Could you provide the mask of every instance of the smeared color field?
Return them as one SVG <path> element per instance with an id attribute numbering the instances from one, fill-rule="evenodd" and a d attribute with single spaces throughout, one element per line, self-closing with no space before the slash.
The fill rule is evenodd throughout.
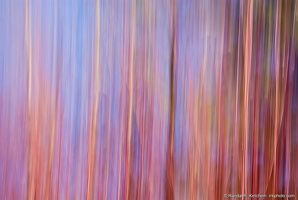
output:
<path id="1" fill-rule="evenodd" d="M 215 200 L 224 199 L 224 194 L 276 194 L 293 195 L 291 199 L 298 198 L 298 0 L 0 0 L 0 200 L 29 199 L 113 199 L 125 200 L 142 199 Z"/>

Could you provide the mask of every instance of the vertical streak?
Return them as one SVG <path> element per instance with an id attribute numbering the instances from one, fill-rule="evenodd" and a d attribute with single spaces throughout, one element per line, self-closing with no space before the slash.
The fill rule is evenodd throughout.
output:
<path id="1" fill-rule="evenodd" d="M 56 53 L 57 29 L 57 2 L 54 0 L 54 30 L 53 35 L 54 33 L 53 50 L 53 63 L 52 68 L 54 72 L 52 76 L 51 91 L 51 100 L 50 104 L 51 106 L 53 105 L 54 106 L 53 113 L 51 116 L 51 121 L 50 142 L 50 146 L 49 153 L 47 170 L 46 181 L 46 187 L 45 198 L 48 199 L 50 198 L 49 194 L 50 190 L 50 181 L 51 171 L 53 156 L 54 142 L 56 127 L 56 116 L 57 106 L 56 97 L 57 93 L 55 91 L 55 86 L 56 66 Z"/>
<path id="2" fill-rule="evenodd" d="M 249 124 L 249 97 L 250 77 L 251 61 L 252 31 L 252 21 L 253 5 L 253 1 L 249 1 L 247 7 L 246 15 L 245 46 L 245 61 L 244 65 L 245 73 L 245 83 L 244 110 L 244 116 L 245 124 L 244 122 L 245 127 L 244 136 L 244 150 L 243 169 L 244 167 L 243 174 L 244 178 L 242 184 L 242 193 L 244 194 L 249 191 L 247 191 L 247 170 L 248 150 L 248 144 Z"/>
<path id="3" fill-rule="evenodd" d="M 240 2 L 239 5 L 239 15 L 240 17 L 238 25 L 238 33 L 237 50 L 237 65 L 236 69 L 237 73 L 236 86 L 236 98 L 235 115 L 235 126 L 234 135 L 235 141 L 236 143 L 236 139 L 238 128 L 238 110 L 239 92 L 239 80 L 240 62 L 240 43 L 241 45 L 240 41 L 241 35 L 240 36 L 241 30 L 241 15 L 242 7 Z"/>
<path id="4" fill-rule="evenodd" d="M 279 14 L 280 13 L 279 8 L 280 7 L 279 5 L 280 1 L 278 0 L 277 3 L 276 11 L 276 15 L 275 34 L 274 43 L 275 41 L 274 47 L 275 55 L 274 53 L 275 61 L 275 93 L 275 111 L 274 130 L 274 154 L 273 173 L 273 182 L 274 180 L 273 188 L 273 192 L 275 192 L 277 186 L 276 179 L 277 179 L 276 174 L 277 162 L 276 164 L 277 156 L 277 141 L 278 133 L 279 125 L 278 127 L 279 122 L 278 117 L 279 119 L 279 33 L 280 28 L 279 19 L 280 19 Z"/>
<path id="5" fill-rule="evenodd" d="M 222 103 L 223 99 L 222 90 L 223 70 L 225 59 L 224 51 L 226 40 L 225 42 L 226 26 L 226 15 L 227 15 L 226 11 L 227 7 L 226 2 L 223 2 L 222 20 L 221 18 L 220 22 L 224 24 L 223 25 L 222 29 L 223 33 L 219 39 L 220 43 L 219 48 L 219 60 L 220 58 L 219 67 L 219 71 L 217 75 L 217 79 L 216 81 L 218 86 L 217 89 L 217 96 L 218 94 L 217 103 L 218 108 L 217 113 L 217 132 L 218 136 L 217 141 L 217 146 L 218 164 L 216 167 L 217 169 L 217 173 L 216 171 L 218 178 L 217 177 L 216 189 L 217 191 L 216 198 L 220 198 L 222 192 L 221 190 L 223 186 L 222 183 L 223 182 L 222 165 L 223 156 L 222 151 L 224 148 L 224 141 L 223 143 L 222 139 L 224 136 L 223 126 L 221 121 L 222 119 Z"/>
<path id="6" fill-rule="evenodd" d="M 255 72 L 254 77 L 255 77 L 254 90 L 254 96 L 253 119 L 253 127 L 252 125 L 253 132 L 253 136 L 252 155 L 252 162 L 251 167 L 252 171 L 251 176 L 251 191 L 254 195 L 255 189 L 254 191 L 255 183 L 254 185 L 255 179 L 255 173 L 257 173 L 255 167 L 256 164 L 255 164 L 257 157 L 257 144 L 258 140 L 257 133 L 257 118 L 256 113 L 258 113 L 257 105 L 258 101 L 258 95 L 257 91 L 258 87 L 258 72 L 259 64 L 260 63 L 256 62 Z M 259 2 L 257 13 L 258 18 L 257 25 L 257 31 L 260 31 L 260 19 L 259 15 L 261 7 L 260 3 Z M 258 61 L 259 58 L 259 50 L 260 36 L 261 35 L 257 34 L 257 44 L 258 48 L 256 52 L 256 57 Z"/>
<path id="7" fill-rule="evenodd" d="M 169 107 L 170 105 L 170 121 L 169 134 L 166 165 L 166 178 L 165 183 L 166 183 L 165 187 L 166 191 L 166 199 L 174 199 L 174 162 L 173 151 L 174 139 L 175 107 L 175 100 L 176 96 L 175 91 L 175 60 L 176 38 L 176 26 L 177 18 L 176 20 L 177 15 L 176 10 L 176 0 L 173 1 L 172 14 L 172 32 L 171 41 L 170 52 L 171 50 L 170 59 L 170 67 L 169 71 L 170 75 L 170 102 Z"/>
<path id="8" fill-rule="evenodd" d="M 289 107 L 292 108 L 293 106 L 293 101 L 292 103 L 293 97 L 293 74 L 295 65 L 293 61 L 294 59 L 295 44 L 295 34 L 297 35 L 295 28 L 296 28 L 295 24 L 297 16 L 297 11 L 298 5 L 296 0 L 294 3 L 294 9 L 292 31 L 292 36 L 290 43 L 290 52 L 288 56 L 289 61 L 290 65 L 288 69 L 289 77 L 290 75 L 289 82 L 289 91 L 290 95 L 289 100 L 290 104 Z M 286 193 L 289 194 L 290 187 L 291 181 L 291 176 L 293 177 L 298 176 L 295 174 L 291 175 L 291 164 L 295 162 L 295 160 L 291 160 L 291 154 L 295 153 L 291 151 L 291 145 L 292 137 L 294 138 L 293 136 L 288 133 L 292 133 L 292 123 L 293 123 L 291 119 L 289 119 L 289 127 L 288 125 L 289 130 L 287 134 L 287 157 L 288 169 L 287 173 L 288 179 L 286 183 Z M 296 186 L 294 195 L 295 194 L 297 194 L 296 187 L 297 189 L 296 182 L 294 182 L 295 187 Z M 290 108 L 289 110 L 289 116 L 293 115 L 292 114 Z M 294 129 L 293 132 L 295 131 Z"/>
<path id="9" fill-rule="evenodd" d="M 123 142 L 125 130 L 124 132 L 124 126 L 125 128 L 123 121 L 121 121 L 120 130 L 119 150 L 118 152 L 119 156 L 118 171 L 118 176 L 117 195 L 117 199 L 120 200 L 120 196 L 122 198 L 124 198 L 119 195 L 121 195 L 121 191 L 122 165 L 123 150 L 123 146 L 124 142 Z M 122 64 L 124 65 L 126 60 L 125 57 L 126 38 L 126 23 L 127 18 L 126 20 L 127 4 L 125 0 L 123 3 L 124 4 L 123 9 L 123 40 L 122 59 Z M 125 112 L 121 111 L 121 120 L 123 120 L 124 119 L 123 114 Z M 124 93 L 124 96 L 122 92 L 121 93 L 121 100 L 123 99 L 123 96 L 126 97 Z M 123 101 L 121 101 L 121 106 L 121 107 L 125 107 Z M 125 83 L 125 80 L 123 74 L 122 75 L 122 81 Z M 122 86 L 126 84 L 123 84 L 122 83 L 121 90 L 123 90 L 126 88 Z"/>
<path id="10" fill-rule="evenodd" d="M 87 199 L 93 199 L 94 191 L 94 170 L 95 148 L 96 137 L 97 121 L 98 110 L 99 90 L 99 69 L 100 37 L 100 0 L 96 0 L 96 25 L 95 56 L 95 60 L 94 81 L 93 100 L 93 104 L 91 107 L 92 116 L 91 117 L 91 129 L 89 134 L 88 149 L 88 172 L 87 191 Z"/>
<path id="11" fill-rule="evenodd" d="M 132 119 L 133 99 L 133 92 L 134 88 L 133 87 L 134 75 L 133 71 L 134 63 L 134 51 L 135 29 L 136 21 L 135 23 L 136 13 L 136 2 L 135 0 L 131 0 L 131 14 L 130 19 L 131 23 L 130 28 L 131 32 L 130 39 L 130 45 L 129 70 L 129 98 L 128 119 L 127 140 L 127 154 L 126 173 L 125 192 L 125 199 L 127 200 L 129 197 L 129 193 L 130 175 L 130 171 L 131 143 L 131 139 Z"/>
<path id="12" fill-rule="evenodd" d="M 31 40 L 31 36 L 30 7 L 30 0 L 26 0 L 25 23 L 25 31 L 26 37 L 25 35 L 26 41 L 27 62 L 27 73 L 28 83 L 27 88 L 28 92 L 27 94 L 28 108 L 28 112 L 29 126 L 28 130 L 29 144 L 28 172 L 27 177 L 28 188 L 27 193 L 27 198 L 31 200 L 32 198 L 33 200 L 33 191 L 34 189 L 32 177 L 32 156 L 33 147 L 32 146 L 32 138 L 31 134 L 32 130 L 31 131 L 32 126 L 31 121 L 32 115 L 31 117 L 32 112 L 31 107 L 31 100 L 32 80 L 32 69 Z"/>

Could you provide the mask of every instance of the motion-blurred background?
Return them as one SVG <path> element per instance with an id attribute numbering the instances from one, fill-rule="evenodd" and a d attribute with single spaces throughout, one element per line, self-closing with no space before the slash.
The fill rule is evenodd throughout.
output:
<path id="1" fill-rule="evenodd" d="M 0 0 L 0 199 L 207 199 L 223 199 L 225 194 L 291 194 L 298 195 L 298 0 L 70 0 Z"/>

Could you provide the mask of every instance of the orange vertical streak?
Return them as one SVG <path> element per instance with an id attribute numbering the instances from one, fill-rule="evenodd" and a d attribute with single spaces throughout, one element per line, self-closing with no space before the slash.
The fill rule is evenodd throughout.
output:
<path id="1" fill-rule="evenodd" d="M 223 175 L 222 171 L 223 155 L 224 143 L 222 139 L 223 138 L 224 138 L 225 131 L 223 130 L 222 115 L 223 111 L 222 110 L 223 99 L 222 90 L 222 85 L 223 67 L 225 58 L 223 57 L 225 56 L 223 52 L 224 52 L 225 38 L 225 32 L 226 14 L 227 16 L 226 9 L 227 9 L 225 3 L 222 9 L 223 9 L 223 14 L 221 23 L 223 27 L 222 28 L 222 33 L 220 38 L 219 53 L 220 60 L 219 65 L 219 69 L 217 81 L 218 86 L 217 89 L 218 96 L 217 103 L 218 108 L 217 115 L 217 135 L 218 133 L 217 145 L 218 163 L 216 166 L 217 180 L 215 186 L 216 184 L 216 198 L 220 198 L 222 194 L 223 182 Z"/>
<path id="2" fill-rule="evenodd" d="M 95 149 L 96 136 L 97 122 L 98 109 L 99 91 L 99 64 L 100 42 L 100 0 L 96 0 L 96 25 L 95 56 L 95 63 L 94 76 L 94 80 L 93 85 L 94 83 L 93 99 L 93 103 L 91 107 L 91 111 L 92 115 L 90 120 L 91 124 L 88 143 L 88 170 L 87 191 L 87 199 L 93 199 L 94 191 L 93 193 L 94 187 L 94 171 Z"/>
<path id="3" fill-rule="evenodd" d="M 247 191 L 247 167 L 248 153 L 248 149 L 249 119 L 249 93 L 250 81 L 251 61 L 252 39 L 252 23 L 253 5 L 253 1 L 249 1 L 247 6 L 245 28 L 245 53 L 244 68 L 245 72 L 244 99 L 244 151 L 243 166 L 243 170 L 242 189 L 242 193 L 244 194 L 249 191 Z"/>
<path id="4" fill-rule="evenodd" d="M 274 46 L 275 52 L 274 58 L 275 56 L 275 89 L 276 93 L 275 94 L 275 111 L 274 130 L 274 154 L 273 173 L 273 192 L 277 191 L 276 190 L 277 185 L 277 179 L 276 175 L 277 171 L 276 172 L 277 164 L 276 162 L 277 158 L 277 152 L 276 154 L 277 148 L 277 141 L 279 129 L 279 103 L 279 67 L 280 69 L 279 62 L 279 46 L 280 26 L 280 1 L 278 0 L 277 3 L 276 14 L 275 37 L 275 42 Z"/>
<path id="5" fill-rule="evenodd" d="M 132 0 L 131 3 L 131 19 L 130 17 L 131 22 L 130 31 L 131 29 L 130 47 L 129 68 L 129 96 L 128 120 L 127 139 L 127 145 L 126 143 L 127 152 L 126 157 L 127 155 L 126 168 L 126 172 L 125 193 L 125 198 L 126 200 L 129 198 L 129 194 L 130 174 L 130 169 L 131 149 L 131 139 L 132 119 L 133 99 L 133 92 L 134 88 L 133 87 L 134 75 L 133 71 L 134 61 L 134 52 L 135 32 L 135 28 L 136 22 L 135 24 L 136 12 L 136 4 L 135 0 Z"/>

